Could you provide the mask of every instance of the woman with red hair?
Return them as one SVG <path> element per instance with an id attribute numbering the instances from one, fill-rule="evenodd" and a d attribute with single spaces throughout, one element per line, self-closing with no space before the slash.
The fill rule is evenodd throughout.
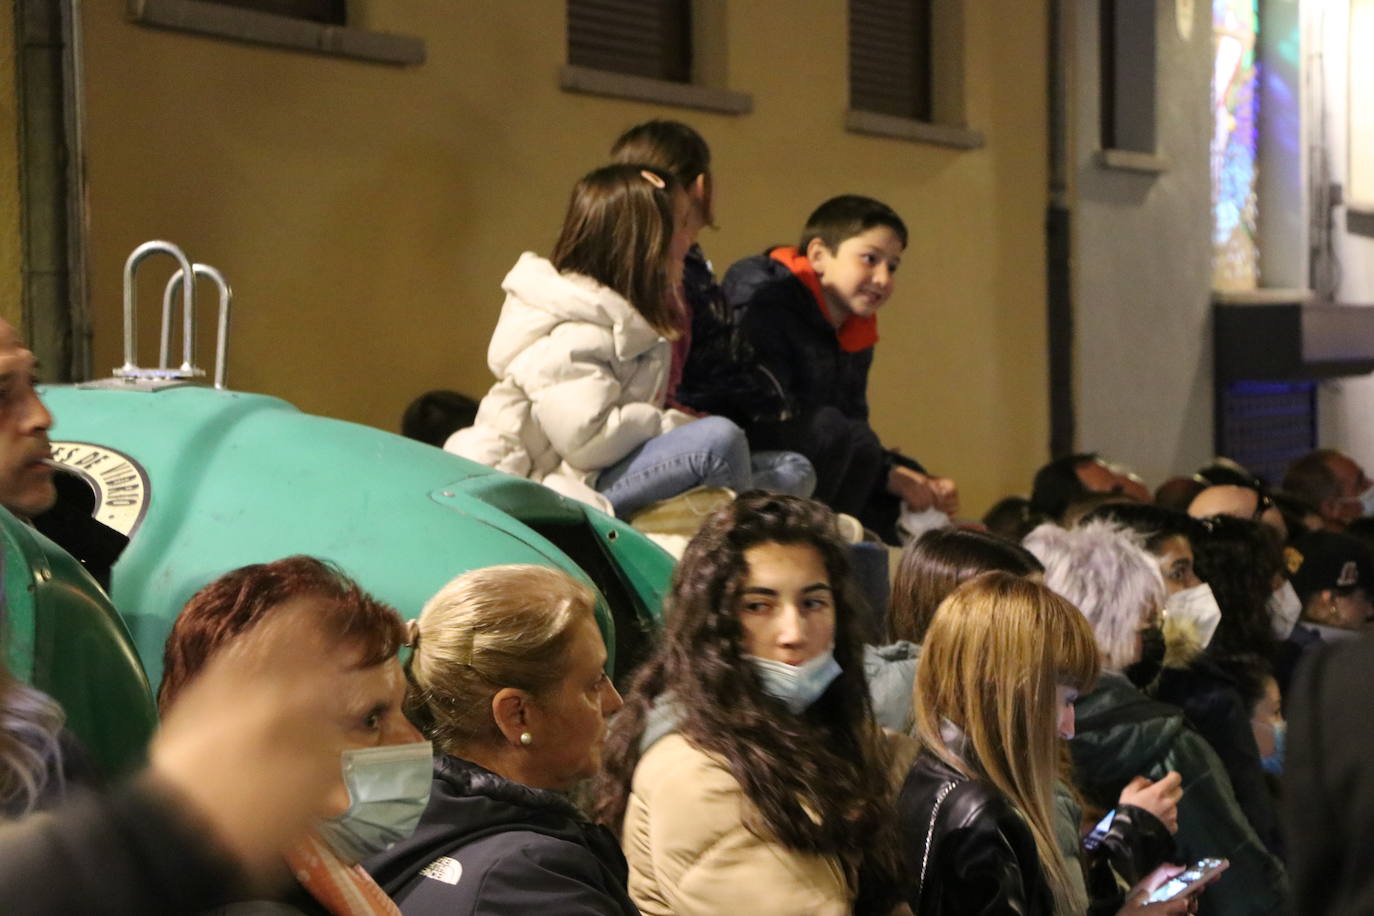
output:
<path id="1" fill-rule="evenodd" d="M 299 884 L 289 902 L 304 912 L 359 916 L 400 912 L 357 863 L 412 831 L 428 800 L 432 755 L 429 746 L 404 716 L 405 678 L 396 655 L 405 638 L 404 624 L 395 610 L 368 595 L 341 571 L 312 557 L 296 556 L 270 563 L 247 566 L 224 575 L 193 596 L 176 621 L 164 652 L 164 673 L 157 697 L 165 717 L 183 689 L 216 654 L 265 621 L 301 617 L 311 621 L 349 671 L 340 753 L 344 775 L 315 828 L 283 850 L 284 860 Z"/>

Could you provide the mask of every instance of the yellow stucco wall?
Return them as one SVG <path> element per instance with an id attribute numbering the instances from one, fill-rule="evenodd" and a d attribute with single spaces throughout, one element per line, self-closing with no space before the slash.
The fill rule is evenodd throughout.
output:
<path id="1" fill-rule="evenodd" d="M 10 5 L 0 12 L 0 317 L 20 328 L 22 321 L 22 274 L 21 218 L 18 169 L 19 149 L 18 126 L 18 105 L 16 60 L 17 54 L 14 11 Z"/>
<path id="2" fill-rule="evenodd" d="M 490 383 L 484 352 L 501 303 L 499 282 L 522 249 L 548 252 L 575 178 L 599 163 L 619 130 L 652 116 L 681 118 L 697 126 L 714 148 L 720 230 L 701 239 L 718 269 L 771 243 L 791 242 L 812 206 L 833 194 L 852 191 L 883 198 L 904 215 L 914 232 L 895 295 L 886 311 L 870 395 L 880 434 L 963 483 L 967 511 L 980 513 L 998 495 L 1028 488 L 1030 473 L 1045 457 L 1047 437 L 1043 214 L 1046 180 L 1045 3 L 967 4 L 967 103 L 970 124 L 986 133 L 988 146 L 973 153 L 851 134 L 842 127 L 847 100 L 845 3 L 765 0 L 728 4 L 729 87 L 753 93 L 755 113 L 734 117 L 561 92 L 556 74 L 565 57 L 563 2 L 545 0 L 455 4 L 450 0 L 375 0 L 358 6 L 366 26 L 424 37 L 429 61 L 419 68 L 395 69 L 143 28 L 125 21 L 123 0 L 84 3 L 92 307 L 97 375 L 118 362 L 120 269 L 125 255 L 143 239 L 166 237 L 227 273 L 237 292 L 231 385 L 286 397 L 305 410 L 395 429 L 408 399 L 430 387 L 451 387 L 480 395 Z M 144 360 L 151 361 L 152 304 L 168 274 L 148 263 Z"/>

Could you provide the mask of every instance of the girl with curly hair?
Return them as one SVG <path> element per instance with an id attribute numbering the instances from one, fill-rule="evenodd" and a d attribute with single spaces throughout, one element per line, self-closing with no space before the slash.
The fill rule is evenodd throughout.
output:
<path id="1" fill-rule="evenodd" d="M 892 902 L 891 773 L 904 771 L 913 753 L 908 739 L 886 738 L 874 724 L 863 672 L 861 622 L 846 553 L 829 511 L 815 502 L 786 496 L 749 493 L 710 516 L 678 563 L 666 607 L 666 632 L 656 652 L 636 674 L 608 740 L 605 768 L 597 784 L 596 815 L 619 834 L 630 866 L 629 893 L 644 913 L 836 914 L 883 909 Z"/>

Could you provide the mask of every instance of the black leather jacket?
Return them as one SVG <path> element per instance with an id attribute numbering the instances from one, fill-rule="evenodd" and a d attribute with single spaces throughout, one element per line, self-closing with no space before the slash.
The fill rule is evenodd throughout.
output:
<path id="1" fill-rule="evenodd" d="M 1006 798 L 986 782 L 968 779 L 925 751 L 919 755 L 902 788 L 897 807 L 904 881 L 903 896 L 913 911 L 925 916 L 996 914 L 1012 913 L 1033 916 L 1054 914 L 1054 904 L 1029 827 Z M 938 794 L 949 783 L 954 784 L 934 811 Z"/>

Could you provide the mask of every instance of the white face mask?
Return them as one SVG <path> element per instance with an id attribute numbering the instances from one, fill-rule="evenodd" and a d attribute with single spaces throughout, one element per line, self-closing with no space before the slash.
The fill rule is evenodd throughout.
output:
<path id="1" fill-rule="evenodd" d="M 1191 622 L 1197 629 L 1202 648 L 1206 648 L 1213 637 L 1221 618 L 1221 610 L 1208 583 L 1201 584 L 1175 593 L 1166 598 L 1165 611 L 1169 617 L 1179 620 Z"/>
<path id="2" fill-rule="evenodd" d="M 761 681 L 765 692 L 784 703 L 795 714 L 799 714 L 815 702 L 842 673 L 842 669 L 834 657 L 832 648 L 799 665 L 793 665 L 749 655 L 744 656 L 753 666 Z"/>
<path id="3" fill-rule="evenodd" d="M 1370 486 L 1361 493 L 1358 497 L 1361 507 L 1361 515 L 1366 517 L 1370 516 L 1374 516 L 1374 486 Z"/>
<path id="4" fill-rule="evenodd" d="M 1271 594 L 1267 606 L 1274 632 L 1278 639 L 1285 640 L 1290 636 L 1302 612 L 1302 603 L 1290 581 L 1285 581 L 1282 587 Z"/>

